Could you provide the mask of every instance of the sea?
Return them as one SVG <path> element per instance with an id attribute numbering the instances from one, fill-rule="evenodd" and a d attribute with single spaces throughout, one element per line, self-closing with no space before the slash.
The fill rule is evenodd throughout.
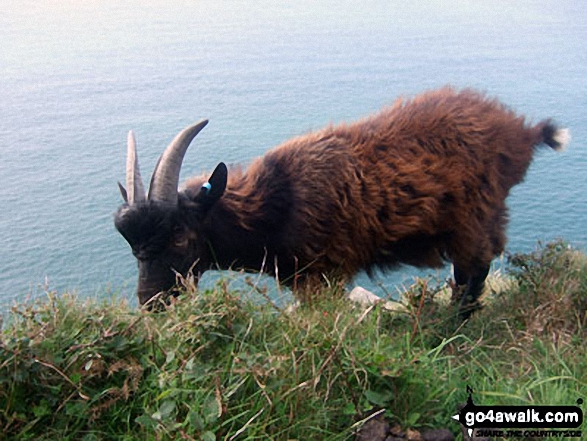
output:
<path id="1" fill-rule="evenodd" d="M 125 179 L 126 135 L 131 128 L 136 133 L 142 170 L 146 181 L 165 146 L 182 128 L 205 117 L 211 121 L 186 153 L 181 179 L 213 169 L 219 161 L 243 165 L 291 137 L 328 125 L 363 118 L 398 99 L 448 84 L 476 88 L 498 98 L 534 123 L 548 117 L 571 130 L 573 138 L 566 151 L 538 150 L 525 182 L 514 188 L 508 200 L 510 211 L 507 253 L 528 252 L 558 237 L 583 250 L 587 244 L 587 3 L 582 0 L 431 0 L 421 1 L 377 0 L 248 0 L 2 0 L 0 12 L 0 310 L 7 310 L 12 304 L 54 292 L 75 292 L 81 297 L 115 296 L 135 301 L 137 267 L 128 245 L 113 227 L 113 214 L 122 202 L 116 183 Z M 377 274 L 373 281 L 360 274 L 355 282 L 383 295 L 412 282 L 415 272 L 402 267 L 391 274 Z M 213 283 L 227 274 L 213 272 L 206 283 Z M 423 273 L 442 279 L 446 273 L 431 270 Z"/>

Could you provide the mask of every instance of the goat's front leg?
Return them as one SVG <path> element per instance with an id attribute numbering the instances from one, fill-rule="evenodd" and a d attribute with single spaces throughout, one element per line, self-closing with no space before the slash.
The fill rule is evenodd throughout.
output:
<path id="1" fill-rule="evenodd" d="M 486 279 L 490 269 L 490 265 L 486 265 L 471 273 L 463 271 L 455 264 L 454 271 L 454 275 L 456 287 L 455 288 L 457 292 L 453 294 L 453 299 L 459 302 L 459 319 L 462 321 L 466 320 L 477 310 L 481 307 L 478 300 L 482 293 L 484 288 Z"/>

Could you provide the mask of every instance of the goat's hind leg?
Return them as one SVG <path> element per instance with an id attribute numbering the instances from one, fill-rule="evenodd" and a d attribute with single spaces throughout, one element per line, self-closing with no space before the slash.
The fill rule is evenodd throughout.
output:
<path id="1" fill-rule="evenodd" d="M 453 295 L 453 299 L 459 302 L 459 319 L 462 321 L 466 320 L 477 310 L 481 307 L 478 300 L 482 293 L 484 288 L 486 279 L 490 269 L 490 265 L 486 265 L 470 273 L 464 271 L 455 264 L 454 272 L 456 295 Z"/>

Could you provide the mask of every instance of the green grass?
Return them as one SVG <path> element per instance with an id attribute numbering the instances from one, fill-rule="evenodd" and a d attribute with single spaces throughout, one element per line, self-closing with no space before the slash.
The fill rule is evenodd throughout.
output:
<path id="1" fill-rule="evenodd" d="M 163 439 L 242 440 L 246 439 L 305 440 L 350 440 L 372 412 L 379 411 L 406 430 L 443 427 L 460 434 L 459 425 L 450 418 L 467 398 L 466 385 L 473 387 L 475 404 L 548 404 L 575 405 L 578 398 L 587 399 L 587 257 L 561 243 L 553 243 L 531 254 L 512 256 L 509 273 L 485 297 L 485 307 L 463 326 L 457 326 L 454 309 L 444 300 L 445 289 L 420 280 L 404 295 L 404 312 L 390 312 L 377 305 L 363 310 L 327 290 L 320 301 L 288 314 L 269 301 L 244 300 L 242 293 L 230 292 L 222 282 L 213 290 L 198 292 L 192 289 L 161 313 L 143 313 L 119 300 L 85 300 L 69 295 L 48 294 L 45 299 L 15 306 L 7 317 L 0 338 L 0 438 L 45 440 L 62 439 Z"/>

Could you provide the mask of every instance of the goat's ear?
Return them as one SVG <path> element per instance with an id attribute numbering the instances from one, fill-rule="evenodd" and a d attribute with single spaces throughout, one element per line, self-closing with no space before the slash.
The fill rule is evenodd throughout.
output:
<path id="1" fill-rule="evenodd" d="M 121 193 L 121 195 L 125 203 L 128 203 L 128 197 L 127 192 L 123 185 L 119 182 L 118 181 L 118 186 Z"/>
<path id="2" fill-rule="evenodd" d="M 226 188 L 228 172 L 227 167 L 222 161 L 217 166 L 208 180 L 202 187 L 197 199 L 207 205 L 212 205 L 223 195 Z"/>

